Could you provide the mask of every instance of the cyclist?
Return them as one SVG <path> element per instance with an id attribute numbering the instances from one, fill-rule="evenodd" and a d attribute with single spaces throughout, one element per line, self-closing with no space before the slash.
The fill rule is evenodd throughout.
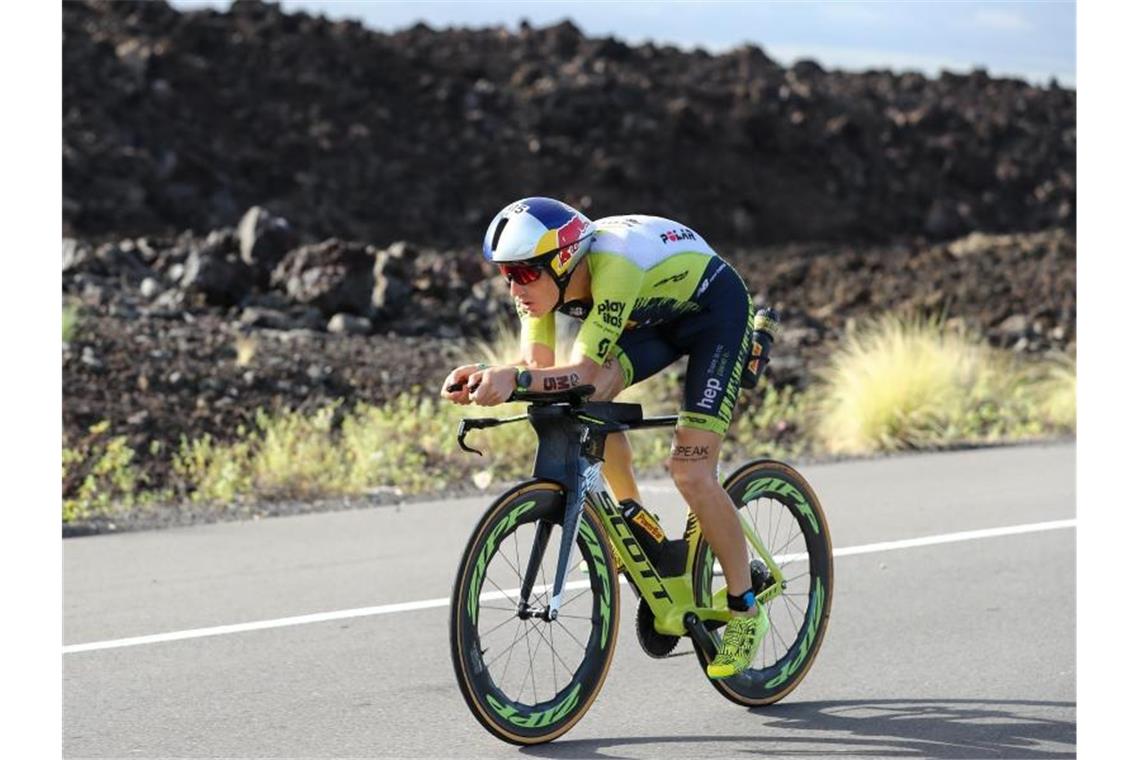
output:
<path id="1" fill-rule="evenodd" d="M 692 510 L 723 569 L 728 586 L 728 605 L 734 614 L 724 630 L 721 650 L 706 670 L 711 678 L 731 677 L 749 666 L 769 623 L 763 607 L 754 601 L 745 539 L 735 507 L 716 476 L 722 441 L 732 417 L 743 367 L 751 348 L 752 301 L 740 276 L 691 228 L 661 217 L 638 215 L 611 216 L 593 221 L 570 206 L 551 198 L 529 197 L 508 205 L 494 217 L 483 240 L 483 253 L 507 278 L 521 321 L 521 359 L 512 366 L 467 365 L 454 369 L 445 381 L 440 395 L 458 404 L 496 405 L 505 401 L 517 388 L 535 392 L 563 390 L 582 383 L 596 386 L 595 400 L 612 400 L 621 390 L 658 372 L 685 354 L 688 358 L 684 399 L 670 454 L 670 471 L 676 486 Z M 630 446 L 624 432 L 608 435 L 603 472 L 618 501 L 641 500 L 634 478 Z M 555 310 L 583 320 L 569 364 L 555 366 Z M 460 391 L 446 390 L 461 383 Z"/>

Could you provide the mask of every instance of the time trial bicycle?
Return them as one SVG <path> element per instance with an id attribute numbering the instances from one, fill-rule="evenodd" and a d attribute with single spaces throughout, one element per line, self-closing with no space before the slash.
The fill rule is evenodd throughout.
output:
<path id="1" fill-rule="evenodd" d="M 516 391 L 509 400 L 530 403 L 525 415 L 502 419 L 469 417 L 459 423 L 459 447 L 481 454 L 464 442 L 469 431 L 528 420 L 539 437 L 532 478 L 513 486 L 495 500 L 476 525 L 461 559 L 451 598 L 449 647 L 460 691 L 478 723 L 505 742 L 526 745 L 547 742 L 564 734 L 582 718 L 600 692 L 614 655 L 620 615 L 619 573 L 638 594 L 637 633 L 641 647 L 652 657 L 668 657 L 682 637 L 690 638 L 702 671 L 718 652 L 720 628 L 729 620 L 725 585 L 694 513 L 688 513 L 682 538 L 669 540 L 652 516 L 633 503 L 619 505 L 600 472 L 608 433 L 676 425 L 676 416 L 644 417 L 640 404 L 586 401 L 595 388 L 585 385 L 551 395 Z M 731 678 L 708 680 L 727 699 L 749 707 L 774 704 L 795 689 L 812 665 L 825 635 L 832 598 L 833 562 L 828 526 L 818 499 L 804 477 L 785 463 L 759 458 L 736 469 L 722 483 L 738 509 L 748 546 L 753 592 L 767 610 L 771 626 L 751 667 Z"/>

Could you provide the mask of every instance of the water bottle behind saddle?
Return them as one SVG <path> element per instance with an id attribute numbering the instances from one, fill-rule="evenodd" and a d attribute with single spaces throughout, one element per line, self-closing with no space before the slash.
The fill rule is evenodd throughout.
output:
<path id="1" fill-rule="evenodd" d="M 751 353 L 742 372 L 740 384 L 741 388 L 750 389 L 756 387 L 761 376 L 770 359 L 771 347 L 779 331 L 780 319 L 778 312 L 770 307 L 762 307 L 756 313 L 753 320 L 753 337 Z"/>

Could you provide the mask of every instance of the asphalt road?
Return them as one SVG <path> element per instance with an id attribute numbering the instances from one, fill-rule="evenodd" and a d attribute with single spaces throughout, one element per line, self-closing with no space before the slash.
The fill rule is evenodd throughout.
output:
<path id="1" fill-rule="evenodd" d="M 457 689 L 448 653 L 446 598 L 471 527 L 490 499 L 467 499 L 65 541 L 64 550 L 64 754 L 69 757 L 675 757 L 1066 757 L 1075 755 L 1075 447 L 1069 443 L 903 457 L 803 467 L 824 505 L 837 549 L 835 595 L 828 635 L 811 673 L 791 696 L 776 706 L 750 711 L 728 702 L 709 686 L 691 654 L 653 661 L 640 651 L 634 630 L 635 596 L 623 586 L 621 634 L 613 667 L 597 701 L 578 726 L 553 744 L 523 749 L 497 742 L 473 721 Z M 684 517 L 680 499 L 659 481 L 645 495 L 670 533 L 678 533 Z M 1020 532 L 994 535 L 985 530 L 1026 525 Z M 264 627 L 215 627 L 262 621 Z M 915 545 L 906 539 L 944 537 Z"/>

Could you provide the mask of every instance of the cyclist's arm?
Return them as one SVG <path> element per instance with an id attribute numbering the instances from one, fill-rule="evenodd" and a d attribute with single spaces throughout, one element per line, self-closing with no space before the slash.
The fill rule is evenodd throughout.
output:
<path id="1" fill-rule="evenodd" d="M 629 260 L 615 254 L 591 252 L 587 259 L 590 269 L 593 306 L 577 336 L 573 351 L 574 363 L 583 366 L 582 362 L 593 362 L 595 370 L 603 365 L 612 352 L 632 312 L 644 278 L 644 272 Z"/>
<path id="2" fill-rule="evenodd" d="M 587 259 L 591 274 L 591 292 L 593 306 L 576 339 L 569 364 L 532 371 L 532 390 L 543 392 L 557 391 L 584 384 L 595 384 L 603 365 L 612 352 L 632 311 L 644 277 L 642 269 L 623 257 L 612 254 L 592 252 Z"/>
<path id="3" fill-rule="evenodd" d="M 523 366 L 529 369 L 549 368 L 554 366 L 555 358 L 555 318 L 552 312 L 537 318 L 520 313 L 521 325 L 520 341 L 522 358 L 513 363 L 517 366 Z"/>
<path id="4" fill-rule="evenodd" d="M 518 366 L 522 366 L 532 370 L 553 367 L 555 362 L 555 352 L 553 348 L 548 346 L 536 343 L 528 343 L 523 345 L 522 358 L 514 364 Z"/>

